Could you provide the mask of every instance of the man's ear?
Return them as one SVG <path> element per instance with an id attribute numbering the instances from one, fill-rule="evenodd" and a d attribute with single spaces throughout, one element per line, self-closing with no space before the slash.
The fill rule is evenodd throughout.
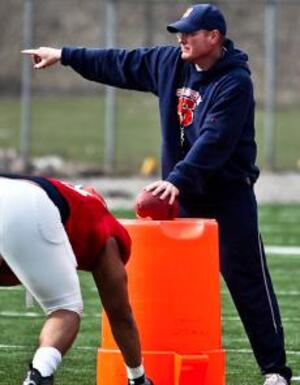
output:
<path id="1" fill-rule="evenodd" d="M 220 39 L 220 34 L 219 30 L 215 29 L 215 30 L 210 31 L 210 38 L 212 43 L 215 44 L 219 43 Z"/>

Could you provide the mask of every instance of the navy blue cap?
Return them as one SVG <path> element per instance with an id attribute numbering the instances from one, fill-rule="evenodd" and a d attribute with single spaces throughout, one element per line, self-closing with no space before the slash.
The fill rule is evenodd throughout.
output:
<path id="1" fill-rule="evenodd" d="M 175 22 L 168 25 L 167 30 L 172 33 L 176 33 L 180 32 L 185 33 L 190 33 L 195 32 L 202 29 L 207 30 L 212 30 L 216 29 L 220 31 L 223 35 L 226 35 L 226 24 L 225 19 L 221 11 L 215 6 L 208 4 L 199 4 L 191 7 L 186 10 L 181 19 Z"/>

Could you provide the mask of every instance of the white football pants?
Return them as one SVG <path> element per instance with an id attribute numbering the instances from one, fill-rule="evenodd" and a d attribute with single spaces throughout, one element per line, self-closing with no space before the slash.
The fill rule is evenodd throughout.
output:
<path id="1" fill-rule="evenodd" d="M 76 269 L 77 263 L 70 243 L 62 223 L 58 209 L 49 198 L 43 189 L 29 181 L 0 178 L 0 254 L 20 281 L 32 294 L 47 314 L 63 309 L 73 311 L 81 315 L 83 306 L 79 281 Z"/>

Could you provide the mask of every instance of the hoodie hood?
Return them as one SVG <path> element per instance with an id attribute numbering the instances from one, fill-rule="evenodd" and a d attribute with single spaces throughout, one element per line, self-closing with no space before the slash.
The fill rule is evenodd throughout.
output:
<path id="1" fill-rule="evenodd" d="M 250 74 L 250 70 L 248 64 L 248 55 L 244 52 L 234 47 L 234 43 L 230 40 L 226 38 L 224 46 L 225 52 L 223 58 L 217 62 L 215 66 L 211 69 L 213 69 L 216 71 L 231 67 L 237 67 L 244 68 Z"/>
<path id="2" fill-rule="evenodd" d="M 209 70 L 200 72 L 201 76 L 204 80 L 209 80 L 219 74 L 226 72 L 231 69 L 237 69 L 239 68 L 243 70 L 247 71 L 248 74 L 252 74 L 248 65 L 248 55 L 244 52 L 234 47 L 234 43 L 230 40 L 226 38 L 224 45 L 224 53 L 223 57 L 214 64 Z"/>

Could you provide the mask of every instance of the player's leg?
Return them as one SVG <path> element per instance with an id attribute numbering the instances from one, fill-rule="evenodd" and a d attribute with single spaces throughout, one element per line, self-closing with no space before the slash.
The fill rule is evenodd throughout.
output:
<path id="1" fill-rule="evenodd" d="M 140 342 L 138 330 L 133 316 L 129 301 L 127 286 L 127 274 L 124 265 L 122 261 L 117 243 L 114 238 L 109 239 L 103 252 L 100 254 L 92 273 L 100 295 L 103 306 L 107 314 L 111 327 L 113 335 L 121 351 L 126 364 L 129 381 L 130 384 L 141 384 L 150 385 L 151 381 L 145 378 L 144 369 L 142 363 Z"/>
<path id="2" fill-rule="evenodd" d="M 63 356 L 65 354 L 72 344 L 78 332 L 80 324 L 80 318 L 79 314 L 73 311 L 66 310 L 62 309 L 63 310 L 58 310 L 50 314 L 47 318 L 40 333 L 39 340 L 39 347 L 43 347 L 52 346 L 59 350 Z"/>
<path id="3" fill-rule="evenodd" d="M 1 195 L 0 252 L 9 266 L 18 278 L 33 295 L 40 304 L 48 316 L 40 335 L 39 347 L 33 359 L 33 367 L 39 371 L 31 371 L 24 383 L 51 384 L 53 373 L 59 364 L 62 356 L 71 346 L 78 331 L 80 322 L 80 315 L 82 311 L 82 302 L 79 282 L 76 270 L 76 263 L 74 255 L 63 227 L 61 223 L 59 213 L 57 209 L 42 190 L 36 186 L 26 182 L 15 181 L 9 185 L 9 194 Z M 2 182 L 3 191 L 8 189 Z"/>
<path id="4" fill-rule="evenodd" d="M 57 310 L 50 314 L 44 324 L 39 337 L 39 346 L 34 355 L 31 366 L 23 385 L 53 385 L 53 375 L 60 363 L 63 355 L 71 346 L 79 330 L 80 318 L 78 314 L 72 311 L 66 310 Z"/>

